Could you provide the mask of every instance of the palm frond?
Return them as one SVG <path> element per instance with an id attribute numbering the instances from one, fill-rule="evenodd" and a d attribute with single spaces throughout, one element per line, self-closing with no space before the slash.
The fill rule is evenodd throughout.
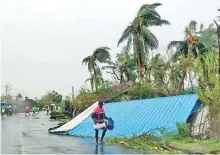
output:
<path id="1" fill-rule="evenodd" d="M 95 64 L 94 76 L 102 76 L 102 74 L 101 70 L 97 64 Z"/>
<path id="2" fill-rule="evenodd" d="M 97 69 L 98 76 L 102 76 L 102 73 L 100 68 Z"/>
<path id="3" fill-rule="evenodd" d="M 88 68 L 89 72 L 93 72 L 92 71 L 94 72 L 94 69 L 96 65 L 96 63 L 94 61 L 92 56 L 91 56 L 89 61 L 88 64 Z"/>
<path id="4" fill-rule="evenodd" d="M 141 35 L 145 45 L 146 45 L 151 49 L 157 49 L 159 44 L 158 45 L 158 41 L 157 39 L 155 35 L 154 37 L 154 35 L 147 27 L 143 26 L 142 25 L 141 31 Z"/>
<path id="5" fill-rule="evenodd" d="M 96 60 L 100 62 L 100 63 L 104 63 L 107 61 L 105 60 L 110 60 L 111 59 L 109 51 L 111 49 L 107 47 L 100 47 L 98 48 L 94 51 L 93 55 L 95 59 Z"/>
<path id="6" fill-rule="evenodd" d="M 153 9 L 145 9 L 141 11 L 138 13 L 137 19 L 138 18 L 142 20 L 146 20 L 144 19 L 151 20 L 156 20 L 161 18 L 159 14 L 158 12 L 157 14 L 157 11 Z"/>
<path id="7" fill-rule="evenodd" d="M 156 9 L 155 8 L 162 5 L 161 3 L 154 3 L 152 4 L 145 4 L 141 6 L 138 12 L 142 11 L 144 9 L 150 9 L 148 8 L 152 9 Z"/>
<path id="8" fill-rule="evenodd" d="M 91 55 L 83 59 L 82 64 L 83 66 L 83 64 L 87 65 L 88 63 L 88 71 L 91 72 L 93 71 L 93 67 L 94 63 L 93 60 L 93 56 Z"/>
<path id="9" fill-rule="evenodd" d="M 116 63 L 109 60 L 106 60 L 105 63 L 107 63 L 109 65 L 113 66 L 117 66 L 117 64 Z"/>
<path id="10" fill-rule="evenodd" d="M 87 79 L 84 81 L 87 82 L 91 80 L 92 78 L 91 77 Z"/>
<path id="11" fill-rule="evenodd" d="M 155 55 L 150 61 L 150 65 L 152 69 L 155 68 L 153 69 L 157 69 L 165 66 L 166 62 L 165 61 L 161 56 L 162 55 L 158 53 L 158 54 Z"/>
<path id="12" fill-rule="evenodd" d="M 172 41 L 168 44 L 168 48 L 167 46 L 168 50 L 169 50 L 174 47 L 178 47 L 179 45 L 183 43 L 183 41 Z"/>
<path id="13" fill-rule="evenodd" d="M 141 58 L 140 61 L 141 66 L 144 67 L 145 66 L 147 62 L 146 61 L 146 57 L 147 59 L 146 53 L 144 49 L 144 46 L 142 40 L 138 39 L 136 39 L 133 46 L 135 47 L 134 50 L 135 53 L 137 57 L 136 56 L 136 61 L 139 56 Z"/>
<path id="14" fill-rule="evenodd" d="M 119 40 L 117 46 L 117 47 L 124 41 L 129 38 L 129 37 L 132 33 L 133 29 L 133 26 L 131 25 L 129 26 L 127 26 L 127 27 L 122 34 L 122 35 Z"/>
<path id="15" fill-rule="evenodd" d="M 197 22 L 195 20 L 191 20 L 193 21 L 190 21 L 189 25 L 189 29 L 194 32 L 196 32 L 196 30 Z"/>
<path id="16" fill-rule="evenodd" d="M 210 28 L 206 29 L 200 32 L 200 36 L 198 38 L 199 43 L 203 44 L 205 47 L 206 48 L 210 48 L 217 47 L 217 42 L 216 29 L 214 28 Z"/>
<path id="17" fill-rule="evenodd" d="M 146 20 L 148 19 L 144 20 L 144 22 L 143 22 L 145 26 L 159 26 L 166 25 L 170 25 L 170 22 L 166 20 L 161 19 L 151 20 Z"/>
<path id="18" fill-rule="evenodd" d="M 90 58 L 90 56 L 87 57 L 82 60 L 82 65 L 85 64 L 85 65 L 89 62 Z"/>
<path id="19" fill-rule="evenodd" d="M 131 34 L 128 38 L 126 46 L 123 47 L 123 51 L 127 56 L 130 51 L 132 41 L 132 37 Z"/>
<path id="20" fill-rule="evenodd" d="M 117 69 L 119 67 L 113 66 L 104 66 L 103 65 L 102 70 L 111 69 Z"/>
<path id="21" fill-rule="evenodd" d="M 184 30 L 185 37 L 183 38 L 187 39 L 188 37 L 188 35 L 192 34 L 192 32 L 190 28 L 189 27 L 185 27 L 185 32 Z"/>

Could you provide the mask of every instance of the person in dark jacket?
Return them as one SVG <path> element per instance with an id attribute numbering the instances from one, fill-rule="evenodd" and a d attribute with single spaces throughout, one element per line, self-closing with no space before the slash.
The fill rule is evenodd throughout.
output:
<path id="1" fill-rule="evenodd" d="M 73 118 L 73 106 L 71 105 L 69 105 L 68 112 L 70 118 Z"/>
<path id="2" fill-rule="evenodd" d="M 102 135 L 100 141 L 102 143 L 103 143 L 103 139 L 107 130 L 107 125 L 106 127 L 105 119 L 108 119 L 108 117 L 106 117 L 105 112 L 103 107 L 103 103 L 104 102 L 100 101 L 99 100 L 98 107 L 96 107 L 92 114 L 92 118 L 94 122 L 95 136 L 96 140 L 96 144 L 98 144 L 98 135 L 99 129 L 102 129 L 103 130 Z"/>

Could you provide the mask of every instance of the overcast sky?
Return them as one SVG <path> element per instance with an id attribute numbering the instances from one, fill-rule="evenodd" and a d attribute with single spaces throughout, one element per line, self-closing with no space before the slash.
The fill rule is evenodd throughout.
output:
<path id="1" fill-rule="evenodd" d="M 92 53 L 94 49 L 100 46 L 107 46 L 111 48 L 111 53 L 113 60 L 115 55 L 121 48 L 117 48 L 117 42 L 123 31 L 132 20 L 140 6 L 145 3 L 147 4 L 157 2 L 163 3 L 158 9 L 162 17 L 170 21 L 172 25 L 151 29 L 159 39 L 160 46 L 159 51 L 164 50 L 167 44 L 172 40 L 179 40 L 183 38 L 183 32 L 184 28 L 190 21 L 194 19 L 199 23 L 204 23 L 206 27 L 215 20 L 218 13 L 217 8 L 220 8 L 220 0 L 159 0 L 155 1 L 151 0 L 0 0 L 0 10 L 1 58 L 1 85 L 11 82 L 12 86 L 11 94 L 15 95 L 20 92 L 24 96 L 28 96 L 32 98 L 39 97 L 50 90 L 55 90 L 64 95 L 68 95 L 71 91 L 71 86 L 74 86 L 77 91 L 89 76 L 86 66 L 81 66 L 82 59 Z"/>

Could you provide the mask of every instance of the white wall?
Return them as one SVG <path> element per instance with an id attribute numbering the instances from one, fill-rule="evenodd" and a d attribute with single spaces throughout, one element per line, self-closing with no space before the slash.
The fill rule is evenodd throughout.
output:
<path id="1" fill-rule="evenodd" d="M 201 107 L 195 118 L 195 119 L 192 125 L 192 130 L 191 128 L 192 133 L 190 133 L 194 136 L 201 134 L 203 134 L 207 131 L 209 127 L 208 116 L 208 107 L 206 106 L 202 107 Z"/>

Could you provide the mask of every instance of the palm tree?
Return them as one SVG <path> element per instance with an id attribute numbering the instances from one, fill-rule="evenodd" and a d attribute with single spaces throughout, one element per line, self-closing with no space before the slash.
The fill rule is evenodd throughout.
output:
<path id="1" fill-rule="evenodd" d="M 98 87 L 103 83 L 104 83 L 104 79 L 100 76 L 92 75 L 89 79 L 85 80 L 87 81 L 85 82 L 90 81 L 92 92 L 94 90 L 94 86 L 95 88 L 96 93 L 98 91 Z"/>
<path id="2" fill-rule="evenodd" d="M 213 24 L 210 25 L 207 29 L 203 29 L 203 24 L 200 25 L 200 31 L 197 31 L 196 27 L 197 23 L 195 20 L 192 20 L 189 24 L 185 29 L 185 36 L 183 41 L 171 41 L 169 45 L 168 44 L 168 49 L 170 49 L 174 47 L 176 47 L 177 51 L 173 56 L 173 61 L 177 61 L 177 57 L 184 53 L 185 57 L 185 61 L 183 62 L 184 64 L 182 68 L 182 77 L 178 87 L 179 92 L 180 92 L 184 84 L 184 80 L 186 76 L 187 72 L 188 69 L 191 63 L 191 57 L 198 57 L 198 54 L 203 54 L 210 49 L 214 47 L 216 47 L 216 40 L 215 31 L 217 31 L 213 28 Z"/>
<path id="3" fill-rule="evenodd" d="M 182 41 L 171 41 L 168 45 L 168 49 L 175 48 L 177 49 L 177 51 L 173 56 L 174 61 L 181 53 L 185 54 L 186 57 L 189 51 L 188 44 L 190 37 L 195 40 L 194 44 L 195 43 L 192 47 L 191 51 L 192 51 L 193 56 L 197 58 L 198 54 L 203 54 L 208 50 L 214 47 L 216 47 L 216 38 L 215 34 L 216 30 L 217 29 L 213 28 L 213 24 L 210 24 L 208 28 L 204 29 L 204 25 L 202 24 L 200 25 L 200 29 L 201 30 L 197 31 L 197 22 L 194 20 L 193 19 L 185 29 L 185 33 L 184 40 Z M 197 52 L 198 50 L 199 52 L 199 53 Z"/>
<path id="4" fill-rule="evenodd" d="M 149 65 L 149 71 L 152 75 L 154 79 L 154 83 L 155 85 L 160 87 L 161 86 L 165 83 L 166 69 L 166 62 L 161 55 L 162 54 L 156 54 L 155 56 L 151 58 Z M 150 79 L 150 75 L 149 73 L 149 77 Z"/>
<path id="5" fill-rule="evenodd" d="M 100 79 L 102 75 L 100 68 L 98 65 L 98 63 L 106 63 L 108 59 L 109 60 L 111 59 L 110 56 L 109 52 L 110 48 L 106 47 L 100 47 L 98 48 L 94 51 L 92 55 L 90 55 L 87 57 L 83 59 L 82 64 L 88 65 L 88 69 L 90 73 L 91 77 L 90 79 L 91 83 L 91 87 L 93 90 L 94 83 L 96 87 L 96 92 L 98 87 L 96 84 L 98 83 L 93 81 L 97 81 L 97 79 Z"/>
<path id="6" fill-rule="evenodd" d="M 133 54 L 126 55 L 124 51 L 126 47 L 124 47 L 120 54 L 117 54 L 116 57 L 116 61 L 114 62 L 111 61 L 107 61 L 108 66 L 103 66 L 102 69 L 105 70 L 109 69 L 113 72 L 106 72 L 112 74 L 117 78 L 115 79 L 119 80 L 121 84 L 122 83 L 126 81 L 134 81 L 136 80 L 136 76 L 135 73 L 137 70 L 136 65 L 135 63 Z"/>
<path id="7" fill-rule="evenodd" d="M 160 3 L 155 3 L 150 5 L 146 4 L 142 5 L 133 21 L 124 31 L 121 37 L 118 42 L 118 46 L 127 39 L 126 52 L 127 53 L 128 53 L 133 43 L 134 56 L 137 63 L 138 67 L 141 77 L 141 79 L 144 79 L 144 70 L 147 66 L 148 58 L 148 54 L 150 49 L 157 49 L 158 47 L 158 41 L 156 37 L 149 29 L 150 26 L 158 26 L 167 25 L 171 24 L 167 21 L 162 19 L 155 9 L 157 7 L 161 5 Z"/>

